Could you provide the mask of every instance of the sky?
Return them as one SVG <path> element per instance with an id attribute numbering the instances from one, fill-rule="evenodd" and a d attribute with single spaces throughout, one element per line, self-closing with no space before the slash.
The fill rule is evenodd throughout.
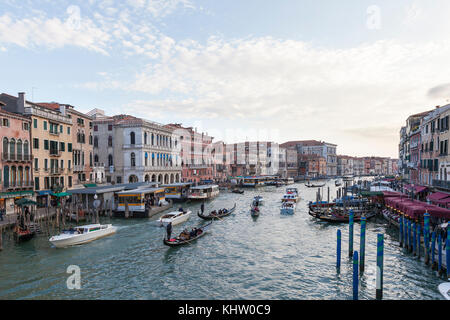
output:
<path id="1" fill-rule="evenodd" d="M 1 0 L 0 5 L 0 91 L 14 95 L 26 91 L 27 99 L 36 102 L 55 102 L 71 104 L 84 113 L 98 107 L 110 115 L 126 113 L 161 123 L 181 123 L 195 128 L 228 143 L 250 140 L 285 142 L 291 140 L 321 140 L 337 144 L 337 153 L 355 156 L 377 156 L 398 157 L 399 130 L 409 115 L 450 103 L 450 21 L 447 16 L 450 11 L 450 0 L 347 1 L 323 0 L 226 0 L 58 0 Z"/>

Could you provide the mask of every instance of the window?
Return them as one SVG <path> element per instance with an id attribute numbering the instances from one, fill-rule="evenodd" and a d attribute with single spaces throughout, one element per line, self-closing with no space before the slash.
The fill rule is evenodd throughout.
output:
<path id="1" fill-rule="evenodd" d="M 60 168 L 63 169 L 64 169 L 64 160 L 60 160 Z"/>
<path id="2" fill-rule="evenodd" d="M 118 184 L 122 183 L 122 179 L 119 175 L 116 179 L 116 180 Z"/>
<path id="3" fill-rule="evenodd" d="M 3 118 L 2 125 L 6 127 L 9 127 L 9 119 L 5 118 Z"/>
<path id="4" fill-rule="evenodd" d="M 44 140 L 44 150 L 49 150 L 49 141 L 48 140 Z"/>
<path id="5" fill-rule="evenodd" d="M 112 136 L 109 136 L 108 139 L 108 146 L 111 147 L 112 147 Z"/>
<path id="6" fill-rule="evenodd" d="M 39 139 L 37 138 L 33 138 L 33 148 L 35 149 L 39 149 Z"/>
<path id="7" fill-rule="evenodd" d="M 40 190 L 39 181 L 39 177 L 35 177 L 35 181 L 34 184 L 35 190 Z"/>
<path id="8" fill-rule="evenodd" d="M 72 152 L 72 143 L 68 143 L 68 152 Z"/>
<path id="9" fill-rule="evenodd" d="M 99 158 L 98 155 L 94 155 L 94 163 L 98 163 L 99 162 Z"/>
<path id="10" fill-rule="evenodd" d="M 24 122 L 23 125 L 23 130 L 28 131 L 29 131 L 29 124 L 26 122 Z"/>
<path id="11" fill-rule="evenodd" d="M 112 131 L 112 124 L 109 124 L 108 127 L 108 131 Z"/>
<path id="12" fill-rule="evenodd" d="M 135 143 L 135 134 L 136 133 L 132 132 L 130 134 L 130 144 L 134 145 Z"/>
<path id="13" fill-rule="evenodd" d="M 34 119 L 33 121 L 33 125 L 36 130 L 37 127 L 37 119 Z"/>
<path id="14" fill-rule="evenodd" d="M 39 163 L 38 158 L 34 158 L 34 167 L 35 169 L 39 169 Z"/>
<path id="15" fill-rule="evenodd" d="M 72 176 L 69 176 L 68 179 L 68 186 L 69 188 L 72 187 Z"/>
<path id="16" fill-rule="evenodd" d="M 43 121 L 43 126 L 44 130 L 47 130 L 47 121 Z"/>
<path id="17" fill-rule="evenodd" d="M 61 151 L 65 151 L 65 143 L 64 142 L 60 142 L 60 149 Z"/>
<path id="18" fill-rule="evenodd" d="M 108 157 L 108 166 L 113 166 L 113 156 L 110 154 Z"/>
<path id="19" fill-rule="evenodd" d="M 92 145 L 93 145 L 93 137 L 90 133 L 89 138 L 89 144 Z"/>
<path id="20" fill-rule="evenodd" d="M 131 153 L 130 159 L 131 161 L 131 167 L 135 167 L 136 165 L 135 153 Z"/>
<path id="21" fill-rule="evenodd" d="M 96 136 L 94 136 L 94 148 L 98 148 L 98 137 Z"/>
<path id="22" fill-rule="evenodd" d="M 93 156 L 91 152 L 90 153 L 89 159 L 90 167 L 94 166 L 93 165 Z"/>
<path id="23" fill-rule="evenodd" d="M 48 170 L 48 159 L 44 159 L 44 169 L 47 170 Z"/>
<path id="24" fill-rule="evenodd" d="M 98 130 L 98 126 L 96 125 L 94 125 L 94 131 L 97 132 Z"/>
<path id="25" fill-rule="evenodd" d="M 69 134 L 70 136 L 71 130 L 70 129 L 72 128 L 68 127 L 67 128 L 67 134 Z"/>
<path id="26" fill-rule="evenodd" d="M 71 167 L 71 160 L 68 160 L 68 168 L 70 171 Z"/>

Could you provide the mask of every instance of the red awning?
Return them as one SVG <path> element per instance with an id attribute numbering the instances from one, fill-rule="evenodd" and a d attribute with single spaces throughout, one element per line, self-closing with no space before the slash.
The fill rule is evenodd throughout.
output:
<path id="1" fill-rule="evenodd" d="M 439 200 L 434 200 L 433 203 L 442 204 L 440 205 L 445 205 L 449 203 L 450 203 L 450 197 L 446 197 L 448 198 L 444 198 Z"/>
<path id="2" fill-rule="evenodd" d="M 437 192 L 435 193 L 434 193 L 428 196 L 427 199 L 431 201 L 444 199 L 445 198 L 450 197 L 450 194 L 445 193 L 441 192 Z"/>
<path id="3" fill-rule="evenodd" d="M 416 186 L 414 187 L 415 193 L 419 193 L 424 191 L 427 190 L 427 187 L 423 186 Z"/>

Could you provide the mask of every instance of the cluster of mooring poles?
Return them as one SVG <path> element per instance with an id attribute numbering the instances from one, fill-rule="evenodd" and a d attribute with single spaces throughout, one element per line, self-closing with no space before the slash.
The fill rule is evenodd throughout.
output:
<path id="1" fill-rule="evenodd" d="M 445 275 L 445 269 L 442 264 L 443 248 L 443 242 L 446 241 L 446 274 L 448 279 L 450 279 L 450 242 L 450 236 L 449 227 L 447 227 L 447 238 L 443 240 L 442 233 L 430 232 L 430 214 L 424 213 L 424 226 L 422 231 L 420 223 L 412 221 L 404 217 L 400 217 L 399 232 L 399 245 L 415 256 L 420 260 L 421 254 L 421 248 L 423 247 L 425 265 L 431 265 L 432 269 L 437 271 L 439 276 Z M 354 229 L 354 215 L 353 210 L 350 210 L 349 219 L 349 258 L 353 258 L 353 299 L 358 301 L 359 272 L 364 272 L 365 262 L 366 217 L 361 217 L 361 223 L 360 243 L 359 260 L 358 257 L 358 251 L 353 251 Z M 376 299 L 381 301 L 383 290 L 383 268 L 384 238 L 383 234 L 377 234 L 377 259 L 376 263 L 377 267 L 376 280 Z M 341 230 L 337 230 L 337 261 L 336 263 L 337 271 L 340 272 L 341 258 Z M 437 262 L 436 259 L 436 246 L 437 248 Z M 423 243 L 421 239 L 423 232 Z"/>
<path id="2" fill-rule="evenodd" d="M 431 264 L 432 270 L 436 270 L 439 276 L 446 274 L 448 279 L 450 279 L 450 234 L 449 230 L 450 226 L 447 226 L 447 235 L 446 240 L 443 236 L 443 232 L 430 231 L 430 214 L 425 212 L 423 229 L 422 231 L 421 228 L 420 222 L 410 220 L 404 216 L 400 216 L 399 225 L 399 246 L 406 249 L 407 251 L 420 259 L 422 249 L 424 254 L 424 262 L 427 266 Z M 444 241 L 446 244 L 446 268 L 443 267 L 442 261 Z M 423 231 L 423 242 L 421 239 L 422 232 Z M 437 251 L 437 262 L 436 259 L 436 249 Z"/>
<path id="3" fill-rule="evenodd" d="M 366 220 L 365 216 L 361 218 L 360 248 L 359 253 L 353 250 L 354 219 L 353 210 L 350 210 L 349 215 L 349 258 L 353 259 L 353 300 L 358 300 L 359 277 L 359 273 L 364 272 L 365 266 L 365 256 Z M 377 259 L 376 263 L 377 267 L 376 282 L 376 300 L 382 300 L 383 276 L 383 264 L 384 242 L 384 238 L 383 234 L 377 234 Z M 336 264 L 337 272 L 340 272 L 341 258 L 341 239 L 342 237 L 340 228 L 337 231 L 337 260 Z"/>

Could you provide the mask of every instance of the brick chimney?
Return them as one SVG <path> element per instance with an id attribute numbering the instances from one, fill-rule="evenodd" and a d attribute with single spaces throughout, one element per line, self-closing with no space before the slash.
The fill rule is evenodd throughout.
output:
<path id="1" fill-rule="evenodd" d="M 25 94 L 24 92 L 20 92 L 18 93 L 17 106 L 17 111 L 19 114 L 23 114 L 25 110 Z"/>

